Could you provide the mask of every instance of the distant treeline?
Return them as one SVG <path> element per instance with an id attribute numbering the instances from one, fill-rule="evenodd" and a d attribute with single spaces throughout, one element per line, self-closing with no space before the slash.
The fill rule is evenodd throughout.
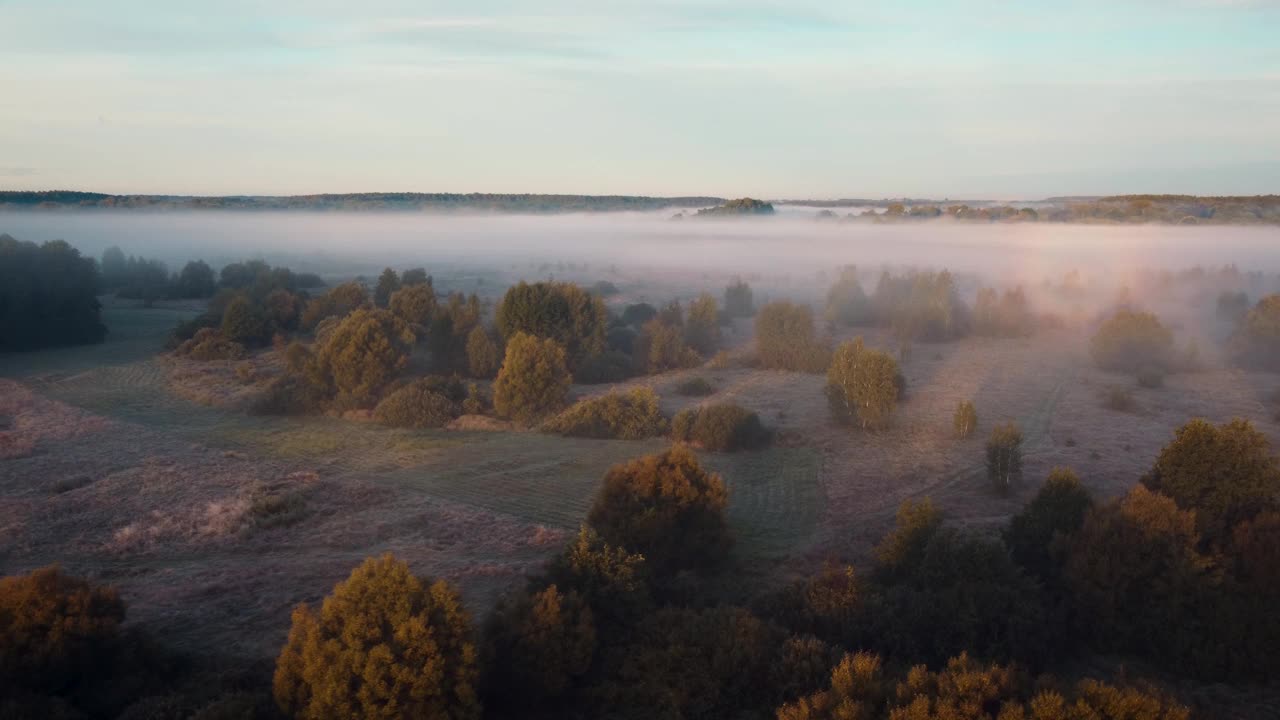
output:
<path id="1" fill-rule="evenodd" d="M 1038 207 L 1003 205 L 893 201 L 886 205 L 872 203 L 876 207 L 884 207 L 882 212 L 870 209 L 857 214 L 849 213 L 842 217 L 829 208 L 819 212 L 819 218 L 879 222 L 898 222 L 946 218 L 968 222 L 1047 222 L 1101 224 L 1153 223 L 1158 224 L 1280 224 L 1280 195 L 1218 197 L 1134 195 L 1093 198 L 1061 198 L 1035 203 Z"/>
<path id="2" fill-rule="evenodd" d="M 153 210 L 277 210 L 344 211 L 393 210 L 482 211 L 521 213 L 550 213 L 654 210 L 673 207 L 702 207 L 721 204 L 725 199 L 714 197 L 673 197 L 460 193 L 368 193 L 283 196 L 238 196 L 204 197 L 168 195 L 117 195 L 71 191 L 0 191 L 0 210 L 130 209 Z"/>

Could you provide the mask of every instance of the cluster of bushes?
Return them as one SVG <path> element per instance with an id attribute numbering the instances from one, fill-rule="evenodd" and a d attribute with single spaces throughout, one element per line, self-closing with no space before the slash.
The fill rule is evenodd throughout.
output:
<path id="1" fill-rule="evenodd" d="M 560 413 L 546 420 L 541 427 L 542 431 L 566 436 L 602 439 L 621 439 L 634 440 L 661 436 L 667 434 L 669 423 L 659 408 L 657 395 L 649 388 L 640 388 L 625 392 L 611 392 L 602 396 L 581 400 Z"/>
<path id="2" fill-rule="evenodd" d="M 757 414 L 732 403 L 718 403 L 685 409 L 676 414 L 671 423 L 672 438 L 680 442 L 691 443 L 705 449 L 715 451 L 731 451 L 756 449 L 766 445 L 772 440 L 772 432 L 762 424 Z"/>
<path id="3" fill-rule="evenodd" d="M 970 331 L 968 309 L 959 295 L 952 275 L 948 272 L 910 272 L 900 276 L 896 276 L 885 270 L 880 277 L 872 299 L 880 325 L 892 329 L 896 336 L 905 340 L 918 340 L 928 342 L 942 342 L 964 336 Z"/>
<path id="4" fill-rule="evenodd" d="M 196 345 L 216 346 L 228 351 L 237 345 L 246 348 L 263 347 L 278 337 L 283 338 L 301 329 L 312 329 L 307 323 L 307 311 L 316 301 L 309 298 L 308 289 L 321 283 L 318 277 L 295 273 L 288 268 L 271 266 L 259 259 L 225 266 L 205 312 L 192 320 L 181 324 L 174 330 L 170 340 L 171 347 L 185 347 L 184 353 L 198 359 L 226 359 L 237 355 L 233 352 L 189 352 Z M 341 286 L 340 292 L 352 293 L 351 287 Z M 218 337 L 212 338 L 205 330 L 215 331 Z"/>
<path id="5" fill-rule="evenodd" d="M 52 346 L 97 343 L 106 337 L 106 326 L 101 322 L 100 304 L 96 297 L 101 286 L 94 260 L 81 257 L 79 252 L 63 241 L 48 242 L 41 245 L 16 240 L 8 235 L 0 235 L 0 351 L 31 350 Z"/>
<path id="6" fill-rule="evenodd" d="M 385 425 L 420 429 L 442 427 L 463 414 L 482 414 L 489 405 L 488 398 L 476 383 L 464 383 L 457 377 L 428 376 L 410 381 L 389 392 L 378 402 L 373 413 L 374 419 Z"/>

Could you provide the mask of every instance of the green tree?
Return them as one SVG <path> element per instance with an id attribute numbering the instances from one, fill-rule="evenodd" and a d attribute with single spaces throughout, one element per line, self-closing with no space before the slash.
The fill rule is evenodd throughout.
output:
<path id="1" fill-rule="evenodd" d="M 477 378 L 492 378 L 498 369 L 499 364 L 498 349 L 486 330 L 481 325 L 476 325 L 470 332 L 467 338 L 466 349 L 469 370 L 472 377 Z"/>
<path id="2" fill-rule="evenodd" d="M 223 337 L 232 342 L 236 342 L 248 346 L 261 345 L 269 339 L 269 328 L 265 317 L 250 301 L 247 297 L 239 296 L 228 305 L 222 319 L 221 330 Z"/>
<path id="3" fill-rule="evenodd" d="M 392 295 L 401 288 L 401 282 L 399 277 L 395 271 L 389 267 L 384 269 L 380 275 L 375 288 L 374 297 L 374 303 L 377 308 L 388 308 Z"/>
<path id="4" fill-rule="evenodd" d="M 197 260 L 186 263 L 180 272 L 174 283 L 174 292 L 177 297 L 184 298 L 205 298 L 210 297 L 215 293 L 217 284 L 212 268 L 202 260 Z"/>
<path id="5" fill-rule="evenodd" d="M 18 241 L 6 234 L 0 234 L 0 351 L 29 350 L 52 346 L 103 342 L 107 329 L 100 319 L 99 278 L 93 259 L 81 257 L 78 251 L 60 240 L 39 245 Z"/>
<path id="6" fill-rule="evenodd" d="M 765 368 L 819 373 L 827 367 L 830 359 L 830 349 L 817 337 L 811 308 L 786 301 L 774 301 L 761 308 L 755 319 L 755 330 L 758 360 Z"/>
<path id="7" fill-rule="evenodd" d="M 855 424 L 864 429 L 882 429 L 888 426 L 898 399 L 898 366 L 892 357 L 886 353 L 864 347 L 862 338 L 858 337 L 837 347 L 828 370 L 826 392 L 830 409 L 837 421 L 844 424 Z"/>
<path id="8" fill-rule="evenodd" d="M 1000 492 L 1007 492 L 1021 480 L 1022 456 L 1022 433 L 1015 423 L 1009 422 L 995 426 L 986 444 L 986 465 L 988 477 L 995 489 Z"/>
<path id="9" fill-rule="evenodd" d="M 426 273 L 425 268 L 414 268 L 404 272 L 401 279 L 401 287 L 410 287 L 423 284 L 432 285 L 432 277 Z"/>
<path id="10" fill-rule="evenodd" d="M 542 339 L 519 331 L 509 339 L 504 360 L 494 385 L 494 408 L 499 415 L 523 423 L 530 423 L 563 407 L 571 382 L 564 349 L 552 339 Z"/>
<path id="11" fill-rule="evenodd" d="M 732 541 L 723 516 L 728 494 L 720 476 L 703 469 L 692 451 L 681 444 L 665 452 L 641 458 L 610 468 L 587 519 L 605 541 L 641 554 L 649 565 L 660 572 L 710 567 L 724 560 Z"/>
<path id="12" fill-rule="evenodd" d="M 554 340 L 564 348 L 571 365 L 575 366 L 589 357 L 602 353 L 606 346 L 605 342 L 608 314 L 602 299 L 571 283 L 555 282 L 521 283 L 507 290 L 496 312 L 497 326 L 503 337 L 509 340 L 520 332 Z"/>
<path id="13" fill-rule="evenodd" d="M 415 337 L 402 320 L 385 310 L 359 309 L 342 320 L 314 353 L 307 366 L 307 376 L 316 387 L 337 398 L 340 407 L 364 406 L 372 402 L 386 385 L 407 365 Z"/>
<path id="14" fill-rule="evenodd" d="M 363 562 L 346 581 L 338 583 L 317 612 L 302 604 L 294 610 L 289 637 L 278 659 L 273 684 L 276 703 L 289 716 L 311 720 L 334 718 L 479 718 L 480 707 L 477 695 L 477 662 L 470 618 L 455 590 L 443 581 L 425 582 L 412 575 L 407 565 L 388 555 Z"/>
<path id="15" fill-rule="evenodd" d="M 959 403 L 953 418 L 953 426 L 958 437 L 962 438 L 966 438 L 972 435 L 976 430 L 978 422 L 978 417 L 974 403 L 970 400 L 966 400 Z"/>
<path id="16" fill-rule="evenodd" d="M 1182 508 L 1195 511 L 1199 530 L 1213 541 L 1225 538 L 1233 525 L 1262 511 L 1274 508 L 1280 492 L 1280 460 L 1273 454 L 1268 437 L 1255 429 L 1248 420 L 1238 419 L 1216 426 L 1202 419 L 1195 419 L 1178 428 L 1172 442 L 1163 448 L 1151 469 L 1141 480 L 1145 486 L 1170 497 Z"/>

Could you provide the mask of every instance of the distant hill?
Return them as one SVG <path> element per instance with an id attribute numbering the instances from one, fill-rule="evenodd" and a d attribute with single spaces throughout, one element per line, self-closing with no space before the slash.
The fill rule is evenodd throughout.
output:
<path id="1" fill-rule="evenodd" d="M 549 213 L 639 211 L 677 207 L 694 208 L 718 205 L 724 202 L 724 198 L 682 196 L 674 197 L 467 193 L 369 193 L 284 196 L 190 196 L 168 195 L 118 195 L 71 191 L 0 191 L 0 210 L 59 210 L 82 209 L 298 211 L 455 211 L 525 213 Z"/>

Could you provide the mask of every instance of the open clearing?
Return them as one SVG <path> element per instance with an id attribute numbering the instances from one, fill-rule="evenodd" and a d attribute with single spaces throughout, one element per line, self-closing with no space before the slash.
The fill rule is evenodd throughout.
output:
<path id="1" fill-rule="evenodd" d="M 52 562 L 121 587 L 132 617 L 179 646 L 263 657 L 274 653 L 285 635 L 291 606 L 319 598 L 366 556 L 391 550 L 419 571 L 453 580 L 478 612 L 562 547 L 581 521 L 608 466 L 665 447 L 665 441 L 593 441 L 518 432 L 392 430 L 368 423 L 325 418 L 252 417 L 234 410 L 197 404 L 170 392 L 170 366 L 152 357 L 165 333 L 187 309 L 109 307 L 112 335 L 105 345 L 0 357 L 0 421 L 16 457 L 0 461 L 0 566 L 8 574 Z M 654 386 L 668 414 L 692 403 L 733 399 L 781 431 L 776 447 L 761 452 L 701 455 L 728 483 L 739 567 L 778 581 L 833 556 L 861 561 L 890 525 L 902 499 L 930 496 L 954 523 L 989 529 L 1019 509 L 1054 465 L 1072 466 L 1091 489 L 1104 496 L 1119 494 L 1135 483 L 1176 427 L 1191 417 L 1250 419 L 1276 442 L 1279 428 L 1267 399 L 1280 383 L 1275 376 L 1218 369 L 1168 377 L 1164 389 L 1139 389 L 1130 378 L 1099 372 L 1088 362 L 1084 332 L 1063 329 L 1016 341 L 974 338 L 943 345 L 917 345 L 905 367 L 909 390 L 889 432 L 861 433 L 829 423 L 820 376 L 739 368 L 680 371 L 625 384 Z M 1025 435 L 1024 482 L 1007 498 L 986 486 L 982 440 L 995 423 L 1018 421 Z M 981 418 L 975 438 L 957 440 L 950 425 L 957 402 L 972 398 Z M 1101 393 L 1115 384 L 1132 390 L 1138 410 L 1124 414 L 1102 408 Z M 674 386 L 695 374 L 708 378 L 718 391 L 708 398 L 681 398 Z M 870 331 L 869 343 L 884 346 L 887 338 Z M 579 394 L 603 392 L 603 387 L 579 387 Z"/>

